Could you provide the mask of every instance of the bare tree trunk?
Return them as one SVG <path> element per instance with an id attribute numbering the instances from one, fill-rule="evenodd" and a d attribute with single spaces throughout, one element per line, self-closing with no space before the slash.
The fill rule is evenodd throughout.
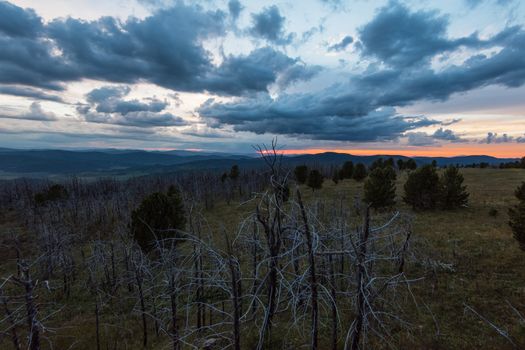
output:
<path id="1" fill-rule="evenodd" d="M 312 333 L 311 340 L 311 346 L 312 350 L 316 350 L 318 347 L 318 298 L 316 268 L 315 257 L 313 249 L 313 241 L 306 213 L 299 189 L 297 189 L 297 195 L 299 204 L 301 209 L 301 213 L 304 225 L 304 233 L 306 237 L 309 261 L 310 281 L 310 289 L 312 302 L 311 319 L 311 329 Z"/>
<path id="2" fill-rule="evenodd" d="M 146 349 L 148 340 L 147 321 L 145 303 L 142 285 L 142 279 L 139 275 L 139 271 L 136 271 L 136 275 L 135 275 L 139 294 L 139 298 L 141 309 L 143 328 L 143 345 Z"/>
<path id="3" fill-rule="evenodd" d="M 330 292 L 332 301 L 331 305 L 332 331 L 331 339 L 332 345 L 332 350 L 337 350 L 337 332 L 338 328 L 337 311 L 337 306 L 336 281 L 334 264 L 332 255 L 329 255 L 330 275 Z"/>
<path id="4" fill-rule="evenodd" d="M 96 320 L 95 318 L 96 328 L 96 342 L 97 350 L 99 350 L 101 349 L 100 344 L 100 331 L 99 312 L 99 308 L 98 299 L 95 305 L 95 312 Z"/>
<path id="5" fill-rule="evenodd" d="M 0 298 L 2 302 L 8 323 L 9 321 L 11 332 L 11 338 L 15 350 L 20 350 L 20 344 L 17 332 L 15 319 L 14 318 L 8 306 L 7 296 L 6 298 L 3 294 L 3 292 L 1 288 L 0 291 Z"/>
<path id="6" fill-rule="evenodd" d="M 29 348 L 32 350 L 40 350 L 40 339 L 39 328 L 37 318 L 37 311 L 36 306 L 34 302 L 34 292 L 35 282 L 31 280 L 28 268 L 24 267 L 22 273 L 23 271 L 24 280 L 18 280 L 22 283 L 25 288 L 25 298 L 27 314 L 27 319 L 29 330 Z"/>
<path id="7" fill-rule="evenodd" d="M 367 245 L 370 232 L 369 223 L 370 219 L 369 214 L 370 210 L 367 206 L 365 217 L 365 221 L 363 231 L 362 231 L 359 243 L 359 252 L 357 258 L 358 269 L 357 274 L 357 284 L 356 293 L 358 298 L 357 303 L 357 313 L 355 326 L 352 333 L 352 339 L 351 350 L 358 350 L 363 323 L 365 315 L 366 300 L 365 289 L 366 281 L 364 280 L 366 272 L 364 267 L 367 251 Z"/>
<path id="8" fill-rule="evenodd" d="M 175 282 L 175 278 L 172 274 L 170 284 L 170 299 L 171 303 L 172 323 L 172 340 L 173 350 L 178 350 L 179 348 L 178 330 L 177 315 L 177 308 L 176 293 Z"/>

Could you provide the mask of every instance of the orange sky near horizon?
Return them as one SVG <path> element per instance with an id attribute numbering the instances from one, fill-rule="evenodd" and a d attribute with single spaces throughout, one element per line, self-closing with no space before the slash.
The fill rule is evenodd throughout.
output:
<path id="1" fill-rule="evenodd" d="M 525 156 L 525 143 L 514 143 L 484 144 L 461 144 L 463 145 L 454 144 L 444 145 L 440 147 L 428 147 L 389 149 L 362 149 L 358 148 L 338 149 L 321 148 L 303 149 L 289 149 L 281 150 L 282 153 L 287 155 L 298 154 L 312 154 L 328 152 L 345 153 L 356 155 L 391 155 L 414 156 L 443 157 L 463 156 L 474 155 L 483 155 L 492 156 L 500 158 L 520 158 Z"/>

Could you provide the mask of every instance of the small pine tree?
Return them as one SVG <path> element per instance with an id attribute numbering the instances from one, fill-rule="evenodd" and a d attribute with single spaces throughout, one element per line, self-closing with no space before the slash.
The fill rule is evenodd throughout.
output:
<path id="1" fill-rule="evenodd" d="M 312 192 L 316 189 L 321 189 L 324 179 L 322 175 L 318 170 L 314 169 L 312 170 L 311 170 L 308 176 L 307 185 L 308 187 L 312 188 Z"/>
<path id="2" fill-rule="evenodd" d="M 303 184 L 307 181 L 308 175 L 308 167 L 305 165 L 298 165 L 300 166 L 296 166 L 294 170 L 294 175 L 297 182 L 297 183 L 302 184 Z"/>
<path id="3" fill-rule="evenodd" d="M 364 201 L 370 204 L 374 208 L 378 209 L 379 208 L 392 207 L 395 203 L 395 194 L 396 190 L 395 183 L 395 172 L 392 167 L 389 166 L 385 167 L 378 167 L 371 171 L 364 185 Z"/>
<path id="4" fill-rule="evenodd" d="M 353 178 L 357 181 L 361 181 L 365 179 L 367 175 L 367 171 L 366 166 L 362 163 L 357 163 L 354 169 L 353 176 Z"/>
<path id="5" fill-rule="evenodd" d="M 36 193 L 34 197 L 35 203 L 38 205 L 42 205 L 49 201 L 56 201 L 63 200 L 69 198 L 69 194 L 67 190 L 63 185 L 59 184 L 54 184 L 42 192 Z"/>
<path id="6" fill-rule="evenodd" d="M 403 170 L 405 169 L 405 162 L 401 158 L 397 160 L 397 164 L 398 170 L 402 171 Z"/>
<path id="7" fill-rule="evenodd" d="M 183 203 L 182 199 L 178 190 L 172 186 L 166 194 L 158 192 L 151 194 L 145 198 L 137 209 L 133 210 L 131 217 L 131 230 L 134 238 L 144 252 L 148 252 L 153 248 L 156 239 L 160 240 L 172 237 L 179 237 L 179 234 L 175 231 L 185 229 L 186 220 Z"/>
<path id="8" fill-rule="evenodd" d="M 338 168 L 334 169 L 332 177 L 332 181 L 337 185 L 339 183 L 340 177 L 340 172 L 341 172 Z"/>
<path id="9" fill-rule="evenodd" d="M 442 193 L 441 198 L 442 207 L 446 209 L 452 209 L 464 206 L 468 203 L 469 194 L 466 190 L 467 187 L 462 184 L 464 180 L 463 176 L 456 167 L 451 166 L 446 169 L 442 175 L 440 180 Z"/>
<path id="10" fill-rule="evenodd" d="M 376 158 L 378 159 L 374 160 L 370 166 L 370 171 L 372 171 L 378 168 L 383 168 L 385 166 L 385 162 L 384 162 L 383 158 Z"/>
<path id="11" fill-rule="evenodd" d="M 410 205 L 415 209 L 434 209 L 438 203 L 441 193 L 440 180 L 436 170 L 432 165 L 426 165 L 416 170 L 409 175 L 404 187 L 405 194 L 403 198 L 404 202 Z"/>
<path id="12" fill-rule="evenodd" d="M 418 169 L 417 168 L 417 163 L 413 160 L 415 159 L 409 158 L 405 163 L 405 169 L 412 170 Z"/>
<path id="13" fill-rule="evenodd" d="M 509 210 L 509 224 L 512 230 L 513 236 L 518 243 L 520 248 L 525 251 L 525 201 L 520 201 L 520 203 Z"/>
<path id="14" fill-rule="evenodd" d="M 346 161 L 343 165 L 340 171 L 339 176 L 340 179 L 351 179 L 353 175 L 354 169 L 354 165 L 352 161 Z"/>
<path id="15" fill-rule="evenodd" d="M 521 201 L 525 201 L 525 182 L 522 182 L 520 186 L 516 189 L 514 193 L 517 199 Z"/>
<path id="16" fill-rule="evenodd" d="M 238 165 L 233 165 L 231 168 L 229 176 L 233 181 L 237 180 L 240 174 L 239 168 Z"/>

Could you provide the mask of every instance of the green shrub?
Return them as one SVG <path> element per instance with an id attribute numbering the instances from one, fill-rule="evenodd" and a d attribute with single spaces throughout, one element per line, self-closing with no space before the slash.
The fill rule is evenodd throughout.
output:
<path id="1" fill-rule="evenodd" d="M 466 190 L 467 187 L 462 184 L 464 180 L 463 176 L 456 167 L 450 166 L 443 173 L 440 180 L 441 184 L 441 198 L 440 198 L 442 207 L 446 209 L 452 209 L 464 206 L 466 206 L 468 202 L 469 194 Z"/>
<path id="2" fill-rule="evenodd" d="M 419 209 L 423 210 L 434 209 L 437 205 L 439 201 L 441 192 L 440 184 L 440 180 L 436 170 L 432 165 L 426 165 L 416 170 L 409 175 L 404 187 L 405 194 L 403 198 L 404 202 L 410 205 L 415 209 Z"/>
<path id="3" fill-rule="evenodd" d="M 176 231 L 185 229 L 186 220 L 183 203 L 182 199 L 178 190 L 171 186 L 167 194 L 158 192 L 150 194 L 145 198 L 137 209 L 133 210 L 131 217 L 131 230 L 134 238 L 144 252 L 150 251 L 155 246 L 155 240 L 160 240 L 168 238 L 181 238 L 180 233 Z"/>
<path id="4" fill-rule="evenodd" d="M 364 201 L 370 204 L 370 206 L 377 209 L 378 208 L 390 207 L 395 205 L 395 194 L 396 190 L 395 183 L 395 172 L 392 167 L 389 166 L 385 167 L 378 167 L 371 171 L 364 185 Z"/>

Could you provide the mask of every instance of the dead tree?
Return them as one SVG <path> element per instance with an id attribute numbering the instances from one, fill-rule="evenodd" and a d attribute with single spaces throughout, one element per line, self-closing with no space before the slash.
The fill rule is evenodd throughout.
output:
<path id="1" fill-rule="evenodd" d="M 315 254 L 313 244 L 313 239 L 308 222 L 308 220 L 304 206 L 299 189 L 297 189 L 297 199 L 301 210 L 301 214 L 304 226 L 304 234 L 306 238 L 310 278 L 311 316 L 311 333 L 312 331 L 311 340 L 311 346 L 312 350 L 316 350 L 318 347 L 318 335 L 319 329 L 318 322 L 319 324 L 318 307 L 318 297 Z"/>

